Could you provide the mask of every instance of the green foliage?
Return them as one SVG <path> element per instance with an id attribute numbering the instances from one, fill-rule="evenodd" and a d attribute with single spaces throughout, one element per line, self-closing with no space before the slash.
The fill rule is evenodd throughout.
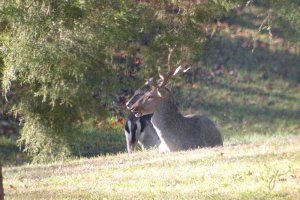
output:
<path id="1" fill-rule="evenodd" d="M 216 46 L 220 45 L 219 51 L 230 44 L 229 37 L 219 40 L 213 39 L 203 27 L 212 25 L 218 20 L 230 13 L 232 9 L 254 2 L 257 6 L 269 8 L 261 25 L 261 30 L 266 29 L 272 37 L 272 26 L 290 31 L 281 31 L 282 36 L 293 41 L 298 41 L 300 28 L 298 8 L 300 4 L 296 1 L 265 1 L 259 2 L 240 0 L 215 1 L 207 0 L 198 3 L 183 1 L 83 1 L 79 0 L 67 1 L 59 0 L 41 1 L 22 1 L 8 0 L 0 3 L 0 44 L 1 48 L 0 61 L 0 74 L 3 92 L 7 95 L 9 91 L 13 91 L 14 95 L 12 110 L 22 118 L 22 129 L 19 144 L 24 146 L 26 151 L 33 156 L 35 161 L 49 161 L 72 155 L 88 155 L 86 143 L 91 145 L 90 151 L 97 153 L 111 151 L 118 151 L 122 149 L 121 141 L 120 128 L 116 131 L 96 130 L 97 126 L 93 125 L 87 128 L 82 128 L 88 119 L 94 119 L 100 116 L 108 117 L 125 112 L 115 102 L 117 94 L 135 88 L 147 78 L 157 75 L 157 65 L 163 69 L 167 62 L 168 48 L 175 47 L 175 52 L 172 61 L 173 65 L 180 59 L 184 65 L 194 66 L 206 55 L 204 51 L 206 42 L 216 42 Z M 296 81 L 296 69 L 286 75 Z M 247 51 L 243 60 L 252 60 L 251 53 Z M 228 63 L 234 63 L 234 55 L 230 54 Z M 223 56 L 218 56 L 208 65 L 212 65 Z M 112 146 L 120 145 L 120 149 L 112 150 Z M 108 140 L 115 141 L 110 147 L 103 144 L 110 144 Z M 258 66 L 259 62 L 253 64 L 253 68 Z"/>
<path id="2" fill-rule="evenodd" d="M 12 82 L 16 85 L 20 100 L 13 110 L 21 114 L 24 121 L 20 142 L 25 145 L 25 150 L 35 155 L 51 155 L 61 157 L 69 153 L 67 149 L 66 140 L 69 135 L 74 132 L 74 125 L 86 115 L 97 115 L 104 109 L 99 106 L 109 100 L 109 93 L 116 91 L 114 86 L 115 76 L 112 69 L 105 62 L 108 57 L 106 48 L 110 44 L 112 32 L 119 32 L 115 22 L 111 12 L 114 8 L 107 2 L 96 9 L 106 9 L 106 13 L 93 10 L 93 5 L 87 8 L 75 1 L 55 1 L 15 2 L 4 2 L 3 9 L 6 13 L 5 17 L 10 20 L 9 35 L 3 42 L 3 47 L 6 51 L 3 85 L 5 93 L 10 89 Z M 14 18 L 16 12 L 21 14 Z M 96 99 L 94 93 L 100 94 Z M 112 14 L 118 14 L 117 10 Z M 91 14 L 99 13 L 95 16 Z M 106 20 L 98 20 L 102 18 Z"/>
<path id="3" fill-rule="evenodd" d="M 70 144 L 71 138 L 76 138 L 79 126 L 88 118 L 95 117 L 101 115 L 114 106 L 113 99 L 118 92 L 128 86 L 128 80 L 124 80 L 125 71 L 131 66 L 130 58 L 135 61 L 138 57 L 143 65 L 140 80 L 152 74 L 156 74 L 156 65 L 164 66 L 167 61 L 168 48 L 177 46 L 174 61 L 181 59 L 186 63 L 199 58 L 205 36 L 199 29 L 200 18 L 198 12 L 210 6 L 211 15 L 204 17 L 213 19 L 221 16 L 220 8 L 227 10 L 232 7 L 232 3 L 217 1 L 212 5 L 208 3 L 194 5 L 185 1 L 174 3 L 170 1 L 161 2 L 109 1 L 53 1 L 18 1 L 10 0 L 1 3 L 1 19 L 4 29 L 1 33 L 2 51 L 4 62 L 2 86 L 5 94 L 13 87 L 19 99 L 12 110 L 22 115 L 23 128 L 21 132 L 20 144 L 24 144 L 26 151 L 35 156 L 35 160 L 49 160 L 63 157 L 70 154 Z M 125 63 L 115 61 L 115 53 L 124 51 Z M 219 12 L 214 12 L 215 8 Z"/>

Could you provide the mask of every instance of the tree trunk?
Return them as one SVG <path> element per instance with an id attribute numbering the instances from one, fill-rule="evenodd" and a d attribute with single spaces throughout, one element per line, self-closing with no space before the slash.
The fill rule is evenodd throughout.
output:
<path id="1" fill-rule="evenodd" d="M 2 165 L 0 160 L 0 200 L 4 200 L 4 195 L 3 182 L 2 169 Z"/>

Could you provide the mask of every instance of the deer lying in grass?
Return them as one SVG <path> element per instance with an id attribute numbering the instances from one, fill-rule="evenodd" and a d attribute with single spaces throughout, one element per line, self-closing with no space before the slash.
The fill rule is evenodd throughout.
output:
<path id="1" fill-rule="evenodd" d="M 134 150 L 137 144 L 139 144 L 142 148 L 143 149 L 149 149 L 159 145 L 160 141 L 155 129 L 154 128 L 151 122 L 151 120 L 152 114 L 139 117 L 135 117 L 134 113 L 131 112 L 128 116 L 125 125 L 124 130 L 125 128 L 125 133 L 127 148 L 128 153 L 132 153 Z M 143 95 L 142 91 L 141 90 L 137 90 L 134 95 L 126 104 L 127 107 L 131 106 L 137 99 Z"/>
<path id="2" fill-rule="evenodd" d="M 151 121 L 161 141 L 160 148 L 160 152 L 163 153 L 184 150 L 193 149 L 201 147 L 207 147 L 222 146 L 223 144 L 222 138 L 220 133 L 213 122 L 208 117 L 197 115 L 193 115 L 183 116 L 178 110 L 178 108 L 175 104 L 174 98 L 170 90 L 165 87 L 169 80 L 181 70 L 181 66 L 175 69 L 170 65 L 170 59 L 173 51 L 171 48 L 168 58 L 168 63 L 169 71 L 164 75 L 160 75 L 162 80 L 159 84 L 152 83 L 151 89 L 138 98 L 135 103 L 129 106 L 129 109 L 134 113 L 136 117 L 139 117 L 153 113 Z"/>

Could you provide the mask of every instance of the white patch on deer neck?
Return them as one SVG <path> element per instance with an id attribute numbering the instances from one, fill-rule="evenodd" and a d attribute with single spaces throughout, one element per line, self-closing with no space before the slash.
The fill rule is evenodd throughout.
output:
<path id="1" fill-rule="evenodd" d="M 169 153 L 171 152 L 169 147 L 167 146 L 166 141 L 165 143 L 163 136 L 162 138 L 161 130 L 156 127 L 155 124 L 152 123 L 152 119 L 151 118 L 151 122 L 153 126 L 156 131 L 158 136 L 159 136 L 161 142 L 159 146 L 159 153 Z"/>

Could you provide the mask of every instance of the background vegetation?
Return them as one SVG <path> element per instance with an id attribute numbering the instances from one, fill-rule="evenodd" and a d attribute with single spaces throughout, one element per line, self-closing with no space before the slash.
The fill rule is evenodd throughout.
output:
<path id="1" fill-rule="evenodd" d="M 5 165 L 19 164 L 27 161 L 46 162 L 80 156 L 88 156 L 125 151 L 125 145 L 122 128 L 126 114 L 124 104 L 133 91 L 148 78 L 157 74 L 157 65 L 163 69 L 167 61 L 168 47 L 175 47 L 174 64 L 180 59 L 185 66 L 191 66 L 191 70 L 174 81 L 174 92 L 177 97 L 179 106 L 184 113 L 199 113 L 207 115 L 215 121 L 220 128 L 226 142 L 255 140 L 257 135 L 270 136 L 296 134 L 300 132 L 299 86 L 300 82 L 299 55 L 299 3 L 295 1 L 244 1 L 240 0 L 228 1 L 66 1 L 18 1 L 8 0 L 0 2 L 1 12 L 0 32 L 1 36 L 0 71 L 3 97 L 0 102 L 2 106 L 0 115 L 1 157 Z"/>
<path id="2" fill-rule="evenodd" d="M 71 0 L 22 0 L 0 0 L 0 88 L 2 95 L 0 102 L 0 171 L 3 163 L 4 187 L 8 199 L 62 198 L 153 199 L 205 199 L 209 198 L 240 199 L 296 199 L 300 194 L 300 162 L 299 158 L 300 108 L 300 51 L 299 47 L 300 33 L 300 4 L 298 0 L 215 0 L 169 1 L 127 0 L 123 1 Z M 176 47 L 172 64 L 180 60 L 184 66 L 192 68 L 187 72 L 173 79 L 173 91 L 182 112 L 204 114 L 215 121 L 224 138 L 224 147 L 158 155 L 156 150 L 136 153 L 131 155 L 117 153 L 125 151 L 123 127 L 127 113 L 124 104 L 130 95 L 149 77 L 157 77 L 158 68 L 165 69 L 169 47 Z M 57 161 L 51 164 L 24 165 L 20 167 L 11 167 L 25 163 Z M 90 159 L 84 158 L 69 162 L 69 158 L 102 156 Z"/>

